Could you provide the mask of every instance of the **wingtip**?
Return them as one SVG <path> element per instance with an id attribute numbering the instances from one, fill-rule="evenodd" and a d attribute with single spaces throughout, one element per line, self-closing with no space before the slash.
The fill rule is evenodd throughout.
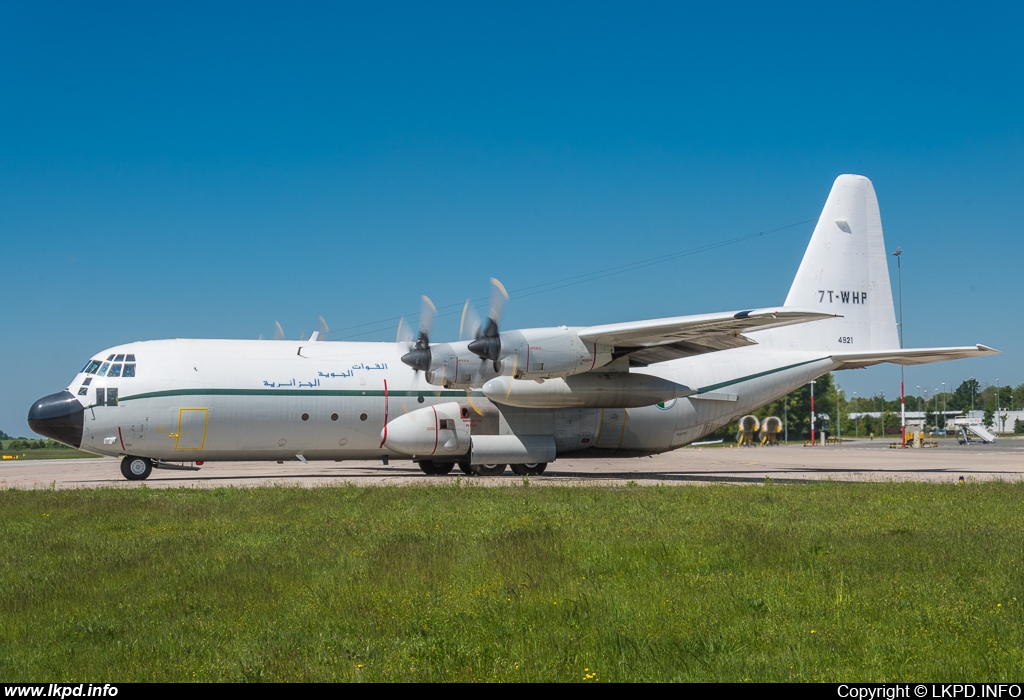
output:
<path id="1" fill-rule="evenodd" d="M 979 352 L 991 353 L 996 354 L 1001 354 L 1001 352 L 993 348 L 986 346 L 982 344 L 977 344 L 977 348 Z"/>

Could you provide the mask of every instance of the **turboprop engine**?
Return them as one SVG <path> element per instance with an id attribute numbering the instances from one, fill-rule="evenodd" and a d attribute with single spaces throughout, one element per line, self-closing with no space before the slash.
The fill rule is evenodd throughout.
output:
<path id="1" fill-rule="evenodd" d="M 467 342 L 430 344 L 429 349 L 415 350 L 405 357 L 418 353 L 414 358 L 422 364 L 410 366 L 423 370 L 426 381 L 431 384 L 448 388 L 480 387 L 490 379 L 503 376 L 517 379 L 546 379 L 569 376 L 587 372 L 606 365 L 612 361 L 612 347 L 582 342 L 575 329 L 566 327 L 554 327 L 502 332 L 498 335 Z M 474 350 L 480 350 L 488 352 L 498 349 L 498 360 L 494 361 L 490 355 L 478 355 Z"/>
<path id="2" fill-rule="evenodd" d="M 519 331 L 508 331 L 500 333 L 500 375 L 520 379 L 545 379 L 571 376 L 605 366 L 613 360 L 612 347 L 583 342 L 579 337 L 577 328 L 561 327 L 528 329 Z M 469 349 L 474 351 L 474 344 L 470 343 Z"/>
<path id="3" fill-rule="evenodd" d="M 476 338 L 467 342 L 431 344 L 429 340 L 430 327 L 438 309 L 424 295 L 420 319 L 420 330 L 414 344 L 410 343 L 400 360 L 415 371 L 422 372 L 428 383 L 449 388 L 463 388 L 478 387 L 490 379 L 501 376 L 517 379 L 546 379 L 571 376 L 605 366 L 613 361 L 612 346 L 583 342 L 576 329 L 564 326 L 500 332 L 499 321 L 508 293 L 498 280 L 492 278 L 492 299 L 486 322 L 482 325 L 471 320 L 467 326 L 475 328 L 471 333 Z M 471 313 L 470 301 L 466 301 L 460 326 L 460 336 L 467 325 L 467 318 Z M 399 338 L 403 332 L 399 323 Z"/>

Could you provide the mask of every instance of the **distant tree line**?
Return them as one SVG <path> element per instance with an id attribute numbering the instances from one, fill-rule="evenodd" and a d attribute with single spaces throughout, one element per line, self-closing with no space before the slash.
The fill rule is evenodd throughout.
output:
<path id="1" fill-rule="evenodd" d="M 7 436 L 3 438 L 4 451 L 12 452 L 25 450 L 42 449 L 72 449 L 61 443 L 52 440 L 44 439 L 38 439 L 16 438 L 12 439 Z"/>
<path id="2" fill-rule="evenodd" d="M 901 433 L 900 411 L 900 397 L 887 398 L 882 394 L 849 397 L 836 383 L 831 372 L 815 380 L 815 393 L 816 429 L 825 430 L 829 436 L 855 437 L 897 435 Z M 943 411 L 967 412 L 972 409 L 984 411 L 984 422 L 992 427 L 996 411 L 1024 410 L 1024 385 L 997 387 L 989 386 L 982 389 L 978 380 L 972 378 L 964 381 L 954 390 L 921 396 L 905 395 L 906 411 L 925 412 L 928 429 L 945 427 Z M 809 384 L 753 412 L 762 422 L 767 416 L 777 416 L 787 422 L 789 440 L 808 440 L 810 433 L 810 386 Z M 735 422 L 708 437 L 730 440 L 734 438 L 739 427 Z M 1024 434 L 1024 423 L 1015 422 L 1012 429 L 1019 434 Z M 850 413 L 878 415 L 862 415 L 857 419 L 850 418 Z"/>

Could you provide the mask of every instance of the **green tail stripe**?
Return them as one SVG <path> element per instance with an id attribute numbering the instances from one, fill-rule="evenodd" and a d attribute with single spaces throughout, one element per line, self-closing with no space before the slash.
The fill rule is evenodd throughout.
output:
<path id="1" fill-rule="evenodd" d="M 710 392 L 750 380 L 781 372 L 798 367 L 830 359 L 829 357 L 825 357 L 816 359 L 805 361 L 782 367 L 764 371 L 724 382 L 699 388 L 692 396 Z"/>

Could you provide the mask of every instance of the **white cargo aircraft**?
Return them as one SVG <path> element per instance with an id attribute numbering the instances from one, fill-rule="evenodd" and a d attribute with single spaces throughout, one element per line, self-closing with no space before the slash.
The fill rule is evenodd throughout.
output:
<path id="1" fill-rule="evenodd" d="M 28 424 L 34 432 L 92 453 L 123 457 L 121 471 L 128 480 L 147 479 L 153 468 L 190 469 L 214 460 L 415 460 L 426 474 L 446 474 L 456 465 L 469 474 L 498 474 L 509 465 L 516 474 L 540 474 L 557 456 L 645 455 L 679 448 L 830 371 L 889 362 L 910 365 L 994 354 L 986 345 L 900 350 L 878 202 L 869 179 L 845 174 L 835 181 L 783 306 L 584 327 L 555 327 L 499 332 L 496 310 L 473 341 L 431 345 L 425 326 L 413 348 L 391 343 L 293 341 L 198 340 L 179 339 L 128 343 L 96 354 L 65 390 L 38 400 L 29 411 Z"/>

